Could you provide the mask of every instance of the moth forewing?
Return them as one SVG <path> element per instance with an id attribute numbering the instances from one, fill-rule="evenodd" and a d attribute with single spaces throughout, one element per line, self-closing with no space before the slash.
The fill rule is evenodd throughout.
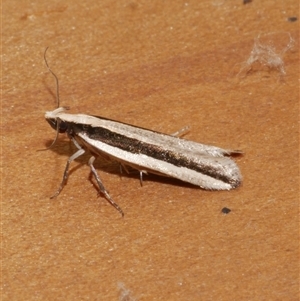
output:
<path id="1" fill-rule="evenodd" d="M 104 153 L 113 159 L 139 170 L 145 170 L 152 173 L 168 176 L 199 186 L 204 189 L 217 190 L 229 190 L 236 187 L 240 184 L 240 173 L 234 161 L 227 157 L 216 157 L 205 154 L 200 156 L 196 154 L 188 156 L 181 152 L 163 149 L 154 145 L 150 146 L 144 143 L 143 148 L 130 145 L 122 145 L 123 149 L 118 145 L 113 144 L 111 145 L 106 142 L 101 141 L 99 137 L 96 139 L 90 136 L 88 132 L 77 132 L 77 140 L 83 145 L 94 153 L 100 155 Z M 170 139 L 175 139 L 174 137 L 170 136 Z"/>

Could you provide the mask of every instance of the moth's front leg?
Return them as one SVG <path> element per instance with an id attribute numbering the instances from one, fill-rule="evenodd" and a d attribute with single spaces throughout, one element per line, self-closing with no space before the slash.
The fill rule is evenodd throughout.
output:
<path id="1" fill-rule="evenodd" d="M 59 188 L 58 189 L 55 193 L 55 194 L 50 197 L 52 199 L 58 196 L 62 190 L 63 188 L 66 184 L 68 177 L 69 173 L 69 169 L 70 163 L 76 159 L 80 156 L 85 153 L 85 150 L 81 148 L 78 151 L 72 155 L 68 160 L 65 168 L 63 178 Z M 75 145 L 77 146 L 76 143 Z"/>

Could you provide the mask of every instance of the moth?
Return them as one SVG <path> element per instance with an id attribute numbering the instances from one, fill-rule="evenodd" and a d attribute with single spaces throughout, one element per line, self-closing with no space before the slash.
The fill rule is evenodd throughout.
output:
<path id="1" fill-rule="evenodd" d="M 46 49 L 44 57 L 47 68 L 53 75 L 56 81 L 58 106 L 56 110 L 45 112 L 45 119 L 57 133 L 56 137 L 50 147 L 56 142 L 59 133 L 66 133 L 78 150 L 68 159 L 64 172 L 63 179 L 57 191 L 51 198 L 58 196 L 67 182 L 70 163 L 89 150 L 91 154 L 88 164 L 101 192 L 108 201 L 112 205 L 124 216 L 123 211 L 110 195 L 104 186 L 93 164 L 97 156 L 104 156 L 116 161 L 127 171 L 128 166 L 139 171 L 141 183 L 143 174 L 151 173 L 174 178 L 198 186 L 203 189 L 212 190 L 229 190 L 238 187 L 242 180 L 241 174 L 237 165 L 229 156 L 233 154 L 238 154 L 242 152 L 235 150 L 228 150 L 217 147 L 186 140 L 175 135 L 169 135 L 98 116 L 82 114 L 71 114 L 67 112 L 68 108 L 59 106 L 59 96 L 58 79 L 48 65 L 46 58 Z"/>

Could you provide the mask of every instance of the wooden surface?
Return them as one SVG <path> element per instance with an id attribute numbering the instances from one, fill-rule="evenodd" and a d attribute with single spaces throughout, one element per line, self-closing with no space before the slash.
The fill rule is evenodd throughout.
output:
<path id="1" fill-rule="evenodd" d="M 289 22 L 288 17 L 299 16 L 298 1 L 256 1 L 246 4 L 241 1 L 106 1 L 14 1 L 3 2 L 2 53 L 2 243 L 2 300 L 121 300 L 125 300 L 128 289 L 131 293 L 126 300 L 188 300 L 299 300 L 299 21 Z M 55 200 L 48 199 L 58 188 L 67 159 L 75 150 L 63 135 L 52 150 L 37 152 L 52 142 L 56 134 L 44 120 L 44 113 L 55 108 L 55 83 L 45 66 L 42 54 L 48 45 L 48 63 L 60 79 L 61 105 L 70 106 L 73 113 L 79 112 L 99 115 L 163 132 L 171 133 L 189 124 L 192 130 L 184 138 L 225 148 L 241 149 L 245 154 L 236 159 L 244 178 L 241 188 L 228 192 L 210 192 L 176 181 L 153 176 L 145 177 L 144 186 L 140 187 L 138 175 L 120 176 L 117 164 L 98 161 L 96 167 L 106 187 L 125 213 L 124 218 L 101 197 L 97 198 L 97 191 L 90 180 L 86 156 L 74 161 L 68 184 Z M 271 59 L 271 69 L 258 63 L 247 66 L 255 39 L 260 35 L 271 40 L 284 65 L 284 71 Z M 232 209 L 228 215 L 220 213 L 223 206 Z M 289 47 L 289 33 L 294 41 L 293 48 Z"/>

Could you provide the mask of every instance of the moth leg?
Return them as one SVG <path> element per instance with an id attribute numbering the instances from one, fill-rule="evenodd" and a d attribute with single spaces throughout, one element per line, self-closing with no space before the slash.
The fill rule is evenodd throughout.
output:
<path id="1" fill-rule="evenodd" d="M 69 167 L 70 163 L 76 159 L 80 156 L 85 153 L 85 150 L 79 147 L 80 149 L 70 157 L 69 158 L 67 161 L 67 163 L 64 172 L 63 178 L 59 188 L 58 189 L 55 193 L 55 194 L 50 197 L 50 199 L 52 199 L 58 196 L 62 190 L 66 183 L 68 178 L 69 172 Z M 77 147 L 78 145 L 77 143 L 77 145 L 75 144 Z"/>
<path id="2" fill-rule="evenodd" d="M 122 175 L 123 172 L 123 168 L 128 175 L 129 173 L 129 172 L 127 168 L 124 164 L 120 163 L 120 172 Z"/>
<path id="3" fill-rule="evenodd" d="M 143 173 L 146 174 L 148 174 L 147 171 L 141 170 L 139 171 L 140 175 L 140 185 L 143 186 Z"/>
<path id="4" fill-rule="evenodd" d="M 117 203 L 115 203 L 113 199 L 112 199 L 107 191 L 104 186 L 93 165 L 95 158 L 94 156 L 93 156 L 89 159 L 88 164 L 90 167 L 91 171 L 93 174 L 95 178 L 101 193 L 102 193 L 112 206 L 114 207 L 121 213 L 122 217 L 124 217 L 124 213 Z"/>
<path id="5" fill-rule="evenodd" d="M 186 126 L 181 129 L 172 134 L 171 135 L 171 136 L 178 137 L 185 135 L 188 131 L 189 133 L 190 127 L 188 126 Z"/>
<path id="6" fill-rule="evenodd" d="M 138 172 L 140 173 L 140 185 L 143 186 L 143 171 Z"/>

